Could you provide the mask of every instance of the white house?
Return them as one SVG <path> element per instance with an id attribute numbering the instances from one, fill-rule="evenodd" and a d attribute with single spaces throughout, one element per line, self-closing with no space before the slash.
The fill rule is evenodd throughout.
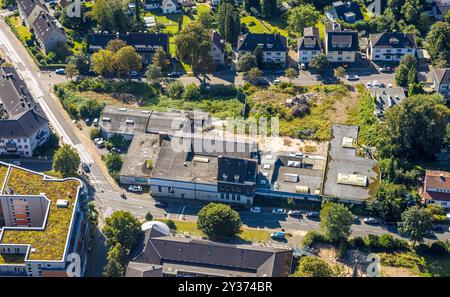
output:
<path id="1" fill-rule="evenodd" d="M 253 53 L 256 47 L 261 47 L 263 54 L 262 61 L 266 63 L 285 64 L 288 50 L 287 45 L 286 38 L 278 34 L 266 34 L 248 33 L 240 36 L 239 35 L 237 48 L 238 58 L 242 55 L 246 53 Z"/>
<path id="2" fill-rule="evenodd" d="M 298 63 L 308 63 L 316 56 L 321 53 L 321 45 L 320 38 L 319 29 L 315 27 L 309 27 L 304 29 L 303 37 L 300 38 L 298 42 L 297 52 L 298 54 Z"/>
<path id="3" fill-rule="evenodd" d="M 213 30 L 212 34 L 211 53 L 213 60 L 216 65 L 221 65 L 225 64 L 225 42 L 223 38 L 219 32 Z"/>
<path id="4" fill-rule="evenodd" d="M 400 61 L 403 56 L 407 54 L 415 55 L 417 50 L 416 40 L 413 34 L 402 33 L 398 32 L 383 32 L 385 33 L 370 34 L 369 39 L 369 45 L 367 51 L 367 55 L 370 60 L 375 61 Z"/>
<path id="5" fill-rule="evenodd" d="M 446 100 L 450 100 L 450 68 L 442 68 L 438 69 L 433 69 L 433 80 L 436 91 L 443 95 Z"/>
<path id="6" fill-rule="evenodd" d="M 161 4 L 161 9 L 164 14 L 172 14 L 180 12 L 180 7 L 177 1 L 175 0 L 163 0 Z"/>

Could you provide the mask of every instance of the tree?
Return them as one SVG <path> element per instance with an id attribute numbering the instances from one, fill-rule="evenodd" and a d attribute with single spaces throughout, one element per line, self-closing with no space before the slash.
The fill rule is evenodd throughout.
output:
<path id="1" fill-rule="evenodd" d="M 338 78 L 344 78 L 346 74 L 346 73 L 345 69 L 342 67 L 338 67 L 334 69 L 334 76 Z"/>
<path id="2" fill-rule="evenodd" d="M 181 60 L 183 62 L 191 66 L 194 74 L 204 74 L 211 70 L 213 64 L 212 61 L 212 57 L 210 52 L 211 48 L 211 42 L 210 33 L 197 22 L 192 22 L 183 28 L 177 35 L 175 39 L 176 51 L 177 55 Z"/>
<path id="3" fill-rule="evenodd" d="M 289 80 L 290 83 L 297 75 L 297 73 L 295 69 L 291 67 L 287 69 L 286 69 L 284 74 Z"/>
<path id="4" fill-rule="evenodd" d="M 321 72 L 325 71 L 328 67 L 329 66 L 329 62 L 326 55 L 322 53 L 318 55 L 317 55 L 311 59 L 311 61 L 309 65 L 312 68 L 314 68 L 320 71 Z"/>
<path id="5" fill-rule="evenodd" d="M 107 50 L 113 53 L 113 54 L 120 50 L 122 48 L 127 46 L 127 44 L 125 41 L 118 39 L 113 39 L 108 42 L 106 49 Z"/>
<path id="6" fill-rule="evenodd" d="M 229 238 L 235 236 L 239 231 L 242 224 L 239 215 L 236 211 L 232 210 L 230 206 L 224 204 L 218 203 L 210 203 L 202 208 L 198 214 L 197 227 L 208 236 L 211 240 L 217 240 Z"/>
<path id="7" fill-rule="evenodd" d="M 65 69 L 65 74 L 68 79 L 71 80 L 79 74 L 79 70 L 77 69 L 76 65 L 68 63 Z"/>
<path id="8" fill-rule="evenodd" d="M 113 67 L 116 71 L 119 76 L 126 75 L 132 71 L 137 71 L 141 70 L 142 66 L 141 62 L 142 58 L 141 57 L 132 46 L 127 46 L 120 48 L 117 52 L 113 54 Z"/>
<path id="9" fill-rule="evenodd" d="M 225 40 L 233 45 L 237 45 L 237 40 L 240 33 L 240 14 L 238 9 L 232 4 L 222 1 L 217 11 L 217 15 L 216 19 L 217 19 L 218 30 Z"/>
<path id="10" fill-rule="evenodd" d="M 89 70 L 89 63 L 85 54 L 80 52 L 74 54 L 68 58 L 67 63 L 70 64 L 75 65 L 80 74 L 86 74 Z"/>
<path id="11" fill-rule="evenodd" d="M 407 209 L 402 215 L 402 221 L 403 225 L 401 228 L 401 232 L 407 235 L 409 239 L 413 241 L 413 246 L 415 246 L 417 242 L 423 242 L 423 239 L 428 231 L 430 231 L 433 223 L 433 219 L 432 215 L 430 211 L 424 208 L 418 206 L 414 206 Z"/>
<path id="12" fill-rule="evenodd" d="M 124 259 L 125 257 L 123 253 L 123 249 L 120 243 L 117 243 L 114 247 L 109 250 L 107 258 L 107 263 L 104 268 L 103 275 L 103 276 L 108 277 L 123 277 L 124 275 L 125 270 L 124 263 Z"/>
<path id="13" fill-rule="evenodd" d="M 404 64 L 408 69 L 412 69 L 412 68 L 416 69 L 418 63 L 417 59 L 414 55 L 408 54 L 407 54 L 403 56 L 400 61 L 400 64 Z"/>
<path id="14" fill-rule="evenodd" d="M 106 75 L 110 74 L 113 70 L 113 60 L 112 62 L 113 55 L 110 51 L 104 50 L 99 50 L 99 51 L 93 54 L 91 58 L 91 66 L 93 71 L 98 75 L 106 76 Z"/>
<path id="15" fill-rule="evenodd" d="M 375 200 L 368 204 L 368 209 L 373 215 L 381 217 L 384 221 L 391 222 L 395 222 L 400 220 L 403 212 L 410 204 L 415 202 L 409 199 L 409 194 L 407 188 L 403 185 L 383 182 L 377 189 L 375 196 Z"/>
<path id="16" fill-rule="evenodd" d="M 254 67 L 248 71 L 244 72 L 243 78 L 248 81 L 252 84 L 256 84 L 262 76 L 263 75 L 262 71 L 258 68 Z"/>
<path id="17" fill-rule="evenodd" d="M 400 13 L 403 15 L 404 19 L 407 23 L 416 23 L 419 18 L 420 13 L 422 10 L 421 0 L 406 0 L 404 4 L 401 9 Z"/>
<path id="18" fill-rule="evenodd" d="M 448 23 L 450 23 L 450 10 L 448 11 L 447 12 L 447 13 L 445 17 L 445 21 Z"/>
<path id="19" fill-rule="evenodd" d="M 141 231 L 141 225 L 139 221 L 129 212 L 120 210 L 121 211 L 115 211 L 111 216 L 106 218 L 104 227 L 102 231 L 106 238 L 106 245 L 110 248 L 114 247 L 119 243 L 127 254 L 134 246 L 137 242 L 138 237 Z"/>
<path id="20" fill-rule="evenodd" d="M 447 61 L 447 63 L 450 63 L 450 23 L 444 22 L 437 22 L 431 26 L 425 41 L 426 47 L 433 61 L 434 60 L 439 58 Z"/>
<path id="21" fill-rule="evenodd" d="M 167 89 L 168 96 L 173 99 L 181 99 L 181 97 L 184 91 L 184 87 L 182 83 L 180 81 L 176 80 L 169 83 Z"/>
<path id="22" fill-rule="evenodd" d="M 56 150 L 53 159 L 53 170 L 61 173 L 63 177 L 72 177 L 77 176 L 77 172 L 80 165 L 80 158 L 77 151 L 69 145 L 66 144 Z"/>
<path id="23" fill-rule="evenodd" d="M 408 83 L 408 79 L 409 69 L 405 64 L 400 64 L 397 68 L 395 72 L 395 81 L 398 86 L 403 87 L 407 87 Z"/>
<path id="24" fill-rule="evenodd" d="M 253 52 L 253 55 L 256 59 L 257 64 L 258 68 L 262 68 L 263 66 L 263 52 L 262 47 L 258 45 L 259 46 L 256 46 Z"/>
<path id="25" fill-rule="evenodd" d="M 293 276 L 304 277 L 331 277 L 335 275 L 330 265 L 321 259 L 317 257 L 311 256 L 305 256 L 300 259 L 298 268 L 297 269 Z"/>
<path id="26" fill-rule="evenodd" d="M 258 66 L 257 60 L 255 56 L 249 53 L 245 53 L 238 58 L 237 66 L 237 70 L 243 72 L 244 72 L 248 71 L 253 68 L 257 68 Z"/>
<path id="27" fill-rule="evenodd" d="M 92 118 L 99 117 L 104 108 L 105 104 L 104 102 L 99 102 L 98 100 L 94 99 L 91 99 L 84 101 L 80 107 L 79 112 L 79 113 L 82 118 Z"/>
<path id="28" fill-rule="evenodd" d="M 187 85 L 184 91 L 182 96 L 184 100 L 191 101 L 199 100 L 201 95 L 200 96 L 200 91 L 198 86 L 192 83 L 192 84 Z"/>
<path id="29" fill-rule="evenodd" d="M 215 20 L 214 15 L 207 11 L 203 11 L 198 13 L 198 18 L 197 20 L 202 26 L 203 27 L 209 30 L 213 29 L 216 27 L 215 24 Z"/>
<path id="30" fill-rule="evenodd" d="M 158 83 L 162 76 L 161 69 L 161 68 L 157 66 L 153 65 L 148 65 L 145 75 L 147 79 L 148 79 L 153 83 Z"/>
<path id="31" fill-rule="evenodd" d="M 416 159 L 433 158 L 435 154 L 441 150 L 443 144 L 449 111 L 443 103 L 442 95 L 437 94 L 432 95 L 415 95 L 407 98 L 400 103 L 391 108 L 386 111 L 384 121 L 380 126 L 378 143 L 377 147 L 382 158 L 388 158 L 393 157 L 401 159 Z"/>
<path id="32" fill-rule="evenodd" d="M 328 202 L 323 207 L 320 213 L 320 227 L 325 237 L 332 242 L 336 242 L 347 239 L 350 233 L 350 229 L 353 222 L 353 216 L 351 212 L 344 205 L 336 203 Z"/>
<path id="33" fill-rule="evenodd" d="M 168 58 L 166 53 L 162 47 L 158 47 L 156 50 L 156 51 L 152 58 L 152 62 L 153 66 L 159 67 L 162 71 L 166 71 L 169 67 L 170 66 L 170 62 Z"/>
<path id="34" fill-rule="evenodd" d="M 277 15 L 278 10 L 277 5 L 277 1 L 275 0 L 261 0 L 261 13 L 263 17 L 268 19 L 273 17 Z"/>
<path id="35" fill-rule="evenodd" d="M 115 173 L 119 172 L 123 164 L 123 160 L 120 154 L 114 153 L 110 153 L 106 155 L 101 156 L 105 159 L 104 160 L 105 164 L 108 169 L 109 173 L 113 176 L 115 175 Z"/>
<path id="36" fill-rule="evenodd" d="M 288 17 L 288 23 L 291 29 L 296 32 L 302 34 L 305 27 L 312 26 L 317 23 L 320 16 L 320 12 L 311 4 L 301 5 L 294 8 L 290 10 Z"/>
<path id="37" fill-rule="evenodd" d="M 123 32 L 128 30 L 131 26 L 131 22 L 129 17 L 126 12 L 128 8 L 128 1 L 116 0 L 96 0 L 92 10 L 92 15 L 97 24 L 98 29 L 104 31 L 108 31 Z"/>

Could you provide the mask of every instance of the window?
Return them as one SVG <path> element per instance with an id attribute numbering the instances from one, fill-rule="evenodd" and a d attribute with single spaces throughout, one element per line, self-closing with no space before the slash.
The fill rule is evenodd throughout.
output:
<path id="1" fill-rule="evenodd" d="M 342 55 L 344 53 L 342 51 L 338 51 L 338 55 Z"/>
<path id="2" fill-rule="evenodd" d="M 162 187 L 160 186 L 158 186 L 158 191 L 161 192 L 162 192 Z"/>

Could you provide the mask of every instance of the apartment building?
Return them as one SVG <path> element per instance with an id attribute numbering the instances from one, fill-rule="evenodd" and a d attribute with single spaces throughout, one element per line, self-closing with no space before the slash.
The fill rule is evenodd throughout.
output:
<path id="1" fill-rule="evenodd" d="M 9 155 L 14 156 L 32 157 L 35 149 L 47 142 L 51 134 L 48 120 L 39 104 L 34 100 L 25 83 L 13 67 L 0 67 L 0 156 L 5 156 Z"/>
<path id="2" fill-rule="evenodd" d="M 325 51 L 329 62 L 342 63 L 352 63 L 356 61 L 359 48 L 358 32 L 354 31 L 342 31 L 341 26 L 336 23 L 330 23 L 326 25 L 325 46 Z"/>
<path id="3" fill-rule="evenodd" d="M 315 27 L 309 27 L 304 29 L 303 37 L 299 38 L 297 51 L 298 55 L 298 63 L 309 63 L 315 56 L 319 55 L 322 51 L 321 41 L 320 38 L 319 29 Z"/>
<path id="4" fill-rule="evenodd" d="M 80 206 L 79 195 L 83 184 L 78 179 L 70 178 L 62 180 L 49 177 L 26 169 L 0 162 L 0 223 L 0 272 L 0 276 L 27 276 L 31 277 L 50 276 L 82 276 L 85 270 L 86 262 L 88 227 Z M 68 264 L 76 258 L 77 267 L 71 272 L 67 271 Z"/>
<path id="5" fill-rule="evenodd" d="M 417 46 L 415 38 L 413 34 L 402 33 L 398 32 L 383 32 L 385 33 L 371 34 L 369 36 L 369 45 L 367 51 L 367 55 L 370 60 L 375 61 L 386 61 L 384 62 L 392 61 L 399 62 L 404 55 L 408 54 L 415 55 L 417 50 Z"/>
<path id="6" fill-rule="evenodd" d="M 262 58 L 263 62 L 264 63 L 286 64 L 287 58 L 287 54 L 288 50 L 287 45 L 286 38 L 278 34 L 268 34 L 264 33 L 260 34 L 254 33 L 247 33 L 239 36 L 238 40 L 237 51 L 238 58 L 242 55 L 246 53 L 252 54 L 257 46 L 261 47 L 263 54 Z"/>

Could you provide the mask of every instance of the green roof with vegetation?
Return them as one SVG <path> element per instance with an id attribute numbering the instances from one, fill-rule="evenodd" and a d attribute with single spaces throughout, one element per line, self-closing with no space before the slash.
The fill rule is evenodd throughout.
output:
<path id="1" fill-rule="evenodd" d="M 17 168 L 13 168 L 10 172 L 6 186 L 14 190 L 15 195 L 38 195 L 43 192 L 50 201 L 50 210 L 43 230 L 32 230 L 4 229 L 0 243 L 7 244 L 28 244 L 36 251 L 29 254 L 28 260 L 51 260 L 58 261 L 63 259 L 65 248 L 76 200 L 78 189 L 81 185 L 79 181 L 67 179 L 63 181 L 59 180 L 44 180 L 42 175 L 37 174 Z M 63 199 L 68 200 L 69 204 L 67 208 L 58 208 L 55 202 L 59 199 Z"/>
<path id="2" fill-rule="evenodd" d="M 5 179 L 7 173 L 8 167 L 4 166 L 1 163 L 0 165 L 0 190 L 2 189 Z"/>

